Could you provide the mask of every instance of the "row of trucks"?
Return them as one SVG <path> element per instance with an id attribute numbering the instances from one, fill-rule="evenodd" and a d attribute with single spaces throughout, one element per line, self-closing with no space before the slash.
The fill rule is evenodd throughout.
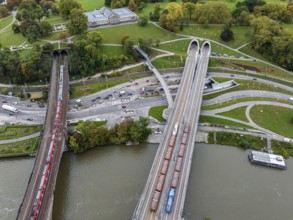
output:
<path id="1" fill-rule="evenodd" d="M 165 153 L 163 164 L 161 168 L 161 170 L 153 196 L 151 202 L 150 210 L 154 212 L 157 211 L 158 206 L 164 185 L 169 166 L 172 156 L 174 148 L 179 127 L 179 123 L 176 123 L 173 129 L 172 135 L 169 141 L 168 147 Z M 178 183 L 179 179 L 180 172 L 187 141 L 189 129 L 189 125 L 187 123 L 184 128 L 184 131 L 179 150 L 178 156 L 176 160 L 175 168 L 172 179 L 171 184 L 171 188 L 168 196 L 168 200 L 166 208 L 166 213 L 170 213 L 172 209 L 172 205 L 175 195 L 176 188 Z"/>

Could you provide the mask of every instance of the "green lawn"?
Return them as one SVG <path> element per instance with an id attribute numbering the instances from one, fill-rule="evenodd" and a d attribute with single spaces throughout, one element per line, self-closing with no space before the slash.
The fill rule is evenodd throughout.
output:
<path id="1" fill-rule="evenodd" d="M 201 115 L 199 121 L 201 123 L 208 123 L 216 125 L 230 126 L 240 128 L 253 128 L 244 124 L 232 121 L 226 119 L 218 118 L 211 116 L 209 116 Z"/>
<path id="2" fill-rule="evenodd" d="M 217 41 L 233 48 L 237 48 L 244 44 L 249 42 L 251 41 L 249 35 L 250 31 L 250 27 L 242 26 L 232 26 L 231 30 L 233 31 L 234 35 L 234 40 L 227 42 L 221 40 L 220 35 L 223 29 L 223 26 L 211 26 L 207 27 L 199 26 L 191 26 L 185 27 L 184 26 L 184 30 L 177 33 L 188 35 L 205 38 Z"/>
<path id="3" fill-rule="evenodd" d="M 149 110 L 148 115 L 152 117 L 157 119 L 157 120 L 161 122 L 165 122 L 166 121 L 162 116 L 164 109 L 168 108 L 166 107 L 168 106 L 154 106 L 156 107 L 151 107 Z"/>
<path id="4" fill-rule="evenodd" d="M 152 64 L 158 69 L 172 68 L 179 67 L 184 67 L 185 63 L 185 56 L 182 56 L 176 55 L 174 56 L 162 57 L 154 60 L 153 62 L 152 60 Z"/>
<path id="5" fill-rule="evenodd" d="M 239 84 L 239 85 L 227 90 L 221 91 L 211 94 L 204 95 L 203 99 L 206 100 L 214 98 L 219 96 L 220 95 L 231 92 L 245 90 L 260 90 L 269 91 L 278 92 L 286 94 L 293 95 L 293 93 L 284 89 L 276 87 L 262 83 L 254 81 L 246 80 L 235 79 L 233 80 Z M 228 78 L 221 78 L 213 77 L 216 81 L 220 80 L 225 81 L 223 80 L 228 81 L 232 79 Z"/>
<path id="6" fill-rule="evenodd" d="M 46 17 L 45 20 L 46 21 L 50 23 L 52 25 L 53 25 L 66 22 L 66 20 L 64 20 L 61 16 L 57 15 L 50 14 L 49 17 Z"/>
<path id="7" fill-rule="evenodd" d="M 272 150 L 273 150 L 275 154 L 279 154 L 283 156 L 285 157 L 283 158 L 288 158 L 289 156 L 293 157 L 293 143 L 283 142 L 274 140 L 273 139 L 271 143 L 272 145 Z"/>
<path id="8" fill-rule="evenodd" d="M 18 46 L 27 40 L 21 33 L 15 34 L 13 32 L 10 28 L 8 31 L 1 32 L 0 35 L 0 42 L 3 48 L 4 47 L 8 47 L 12 45 Z"/>
<path id="9" fill-rule="evenodd" d="M 35 153 L 39 143 L 40 139 L 41 138 L 37 137 L 35 138 L 34 138 L 23 141 L 13 143 L 5 144 L 1 144 L 0 147 L 0 155 L 9 155 L 26 154 L 30 154 Z"/>
<path id="10" fill-rule="evenodd" d="M 264 97 L 245 97 L 247 98 L 242 98 L 232 99 L 228 101 L 223 102 L 211 105 L 205 105 L 201 107 L 201 110 L 211 110 L 220 108 L 224 108 L 224 107 L 232 105 L 238 103 L 249 101 L 269 101 L 283 103 L 287 104 L 291 104 L 292 105 L 293 103 L 289 101 L 279 99 Z"/>
<path id="11" fill-rule="evenodd" d="M 255 61 L 250 61 L 222 59 L 211 58 L 209 61 L 209 67 L 218 68 L 216 67 L 223 68 L 227 68 L 232 70 L 236 70 L 245 72 L 245 70 L 240 68 L 241 67 L 234 65 L 237 64 L 242 64 L 257 68 L 260 72 L 257 72 L 256 74 L 282 79 L 293 82 L 293 75 L 286 72 L 277 68 L 270 66 L 264 63 L 258 61 L 254 62 Z M 251 74 L 252 77 L 255 74 Z M 215 71 L 215 70 L 216 69 L 212 70 Z"/>
<path id="12" fill-rule="evenodd" d="M 246 116 L 245 111 L 246 113 L 247 106 L 243 106 L 243 107 L 236 108 L 229 111 L 224 112 L 216 114 L 219 115 L 224 116 L 235 119 L 240 120 L 245 122 L 249 122 L 249 121 Z"/>
<path id="13" fill-rule="evenodd" d="M 104 1 L 102 0 L 95 0 L 97 1 L 91 0 L 77 0 L 77 2 L 79 2 L 82 6 L 84 11 L 92 11 L 98 8 L 104 7 Z"/>
<path id="14" fill-rule="evenodd" d="M 148 2 L 146 6 L 143 10 L 139 11 L 136 12 L 138 16 L 142 16 L 147 15 L 149 16 L 149 13 L 154 11 L 155 3 L 152 3 Z M 159 3 L 161 8 L 163 9 L 168 5 L 166 4 L 170 3 L 169 1 L 165 0 L 161 2 L 157 2 Z"/>
<path id="15" fill-rule="evenodd" d="M 13 16 L 11 15 L 8 16 L 4 18 L 1 18 L 0 21 L 0 30 L 1 30 L 11 23 L 12 19 L 13 21 Z"/>
<path id="16" fill-rule="evenodd" d="M 42 128 L 42 126 L 33 125 L 33 126 L 22 125 L 16 126 L 10 125 L 12 126 L 0 126 L 0 140 L 4 140 L 13 139 L 29 135 L 33 134 L 41 130 Z"/>
<path id="17" fill-rule="evenodd" d="M 45 37 L 41 39 L 48 40 L 54 41 L 59 40 L 60 33 L 63 33 L 61 32 L 55 32 L 53 33 L 46 37 Z M 70 35 L 68 31 L 63 31 L 68 34 L 67 35 L 69 38 Z"/>
<path id="18" fill-rule="evenodd" d="M 124 50 L 122 46 L 121 47 L 117 46 L 107 46 L 103 45 L 99 48 L 101 49 L 101 53 L 106 55 L 110 57 L 117 56 L 117 57 L 121 55 L 125 55 Z"/>
<path id="19" fill-rule="evenodd" d="M 250 112 L 251 119 L 257 124 L 262 127 L 272 131 L 278 134 L 291 138 L 293 138 L 293 125 L 292 121 L 293 115 L 293 110 L 291 109 L 286 108 L 282 107 L 265 105 L 257 105 L 252 108 Z"/>
<path id="20" fill-rule="evenodd" d="M 103 36 L 103 40 L 102 43 L 111 43 L 120 44 L 121 42 L 121 37 L 124 35 L 128 35 L 137 42 L 138 38 L 145 38 L 143 39 L 151 38 L 155 43 L 155 40 L 160 40 L 161 42 L 165 41 L 180 38 L 172 34 L 164 31 L 160 29 L 152 24 L 149 23 L 146 27 L 142 27 L 137 24 L 131 24 L 112 27 L 104 28 L 100 28 L 92 31 L 96 32 L 100 32 Z"/>

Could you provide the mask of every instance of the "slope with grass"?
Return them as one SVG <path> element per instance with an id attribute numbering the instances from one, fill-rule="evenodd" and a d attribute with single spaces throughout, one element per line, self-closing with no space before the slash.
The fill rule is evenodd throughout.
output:
<path id="1" fill-rule="evenodd" d="M 4 18 L 1 18 L 0 21 L 0 30 L 1 30 L 7 26 L 12 22 L 13 18 L 13 16 L 11 15 L 8 16 Z"/>
<path id="2" fill-rule="evenodd" d="M 0 156 L 5 156 L 5 155 L 9 156 L 21 154 L 26 155 L 31 154 L 35 152 L 39 143 L 40 139 L 39 137 L 35 138 L 34 138 L 23 141 L 6 144 L 1 144 L 0 147 Z"/>
<path id="3" fill-rule="evenodd" d="M 162 117 L 164 109 L 168 108 L 166 107 L 168 106 L 154 106 L 156 107 L 151 107 L 149 110 L 148 115 L 156 119 L 161 122 L 165 122 L 166 120 Z"/>
<path id="4" fill-rule="evenodd" d="M 260 126 L 276 133 L 290 138 L 293 138 L 293 125 L 292 121 L 293 115 L 293 110 L 291 109 L 286 108 L 282 107 L 265 105 L 258 105 L 253 107 L 252 107 L 250 111 L 250 116 L 253 121 Z"/>
<path id="5" fill-rule="evenodd" d="M 214 117 L 213 116 L 209 116 L 201 115 L 199 121 L 201 123 L 208 123 L 216 125 L 229 126 L 240 128 L 249 128 L 253 129 L 254 128 L 247 125 L 240 123 L 225 119 Z"/>
<path id="6" fill-rule="evenodd" d="M 235 119 L 240 120 L 246 122 L 250 123 L 249 122 L 249 121 L 246 116 L 245 111 L 246 113 L 247 106 L 243 106 L 243 107 L 236 108 L 229 111 L 224 112 L 216 114 L 219 115 Z"/>
<path id="7" fill-rule="evenodd" d="M 179 37 L 171 33 L 169 33 L 157 27 L 150 23 L 146 26 L 142 27 L 137 24 L 129 24 L 118 26 L 103 28 L 92 30 L 95 32 L 100 32 L 103 36 L 103 43 L 107 43 L 120 44 L 121 42 L 121 37 L 124 35 L 128 35 L 137 42 L 139 38 L 143 38 L 146 39 L 150 38 L 154 41 L 159 40 L 162 42 L 164 41 L 176 39 L 181 37 Z"/>

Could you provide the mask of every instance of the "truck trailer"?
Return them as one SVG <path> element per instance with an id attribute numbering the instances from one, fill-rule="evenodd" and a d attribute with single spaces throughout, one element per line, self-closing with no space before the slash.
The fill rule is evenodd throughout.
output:
<path id="1" fill-rule="evenodd" d="M 4 104 L 2 105 L 2 109 L 15 113 L 17 113 L 19 110 L 16 108 L 15 107 Z"/>

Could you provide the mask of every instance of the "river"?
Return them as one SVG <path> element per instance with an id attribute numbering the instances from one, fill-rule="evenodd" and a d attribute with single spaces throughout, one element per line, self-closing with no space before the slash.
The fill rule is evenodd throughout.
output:
<path id="1" fill-rule="evenodd" d="M 293 178 L 293 159 L 286 160 L 289 169 L 285 171 L 253 165 L 249 163 L 245 151 L 234 147 L 200 144 L 196 144 L 184 212 L 188 220 L 202 220 L 206 216 L 211 216 L 213 220 L 260 220 L 293 219 L 293 190 L 292 186 Z M 77 155 L 67 152 L 63 156 L 57 181 L 53 213 L 53 220 L 109 220 L 126 220 L 130 219 L 142 191 L 158 146 L 151 144 L 143 144 L 139 146 L 129 147 L 108 146 L 93 149 L 83 154 Z M 25 189 L 33 163 L 33 158 L 0 159 L 0 220 L 11 220 L 16 218 L 17 211 Z"/>

